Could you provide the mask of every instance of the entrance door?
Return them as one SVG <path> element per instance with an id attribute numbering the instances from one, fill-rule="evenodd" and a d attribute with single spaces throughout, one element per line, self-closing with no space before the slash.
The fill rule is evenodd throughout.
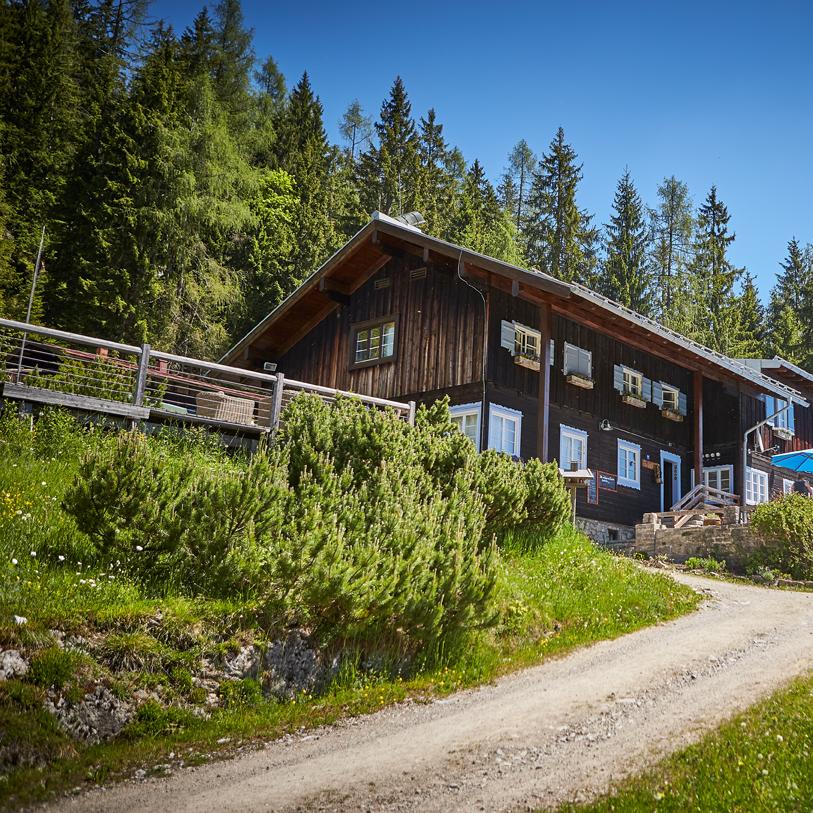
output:
<path id="1" fill-rule="evenodd" d="M 681 460 L 679 456 L 662 450 L 660 454 L 661 472 L 661 511 L 667 511 L 680 500 L 682 495 L 681 484 Z"/>

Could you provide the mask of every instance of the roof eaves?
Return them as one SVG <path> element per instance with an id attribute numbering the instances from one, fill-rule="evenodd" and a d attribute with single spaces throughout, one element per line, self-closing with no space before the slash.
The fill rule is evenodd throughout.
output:
<path id="1" fill-rule="evenodd" d="M 750 381 L 758 386 L 784 396 L 806 406 L 807 402 L 797 390 L 770 378 L 740 360 L 733 359 L 709 348 L 674 331 L 661 325 L 657 322 L 630 309 L 577 283 L 571 283 L 573 290 L 584 298 L 670 341 L 728 371 L 739 377 Z"/>

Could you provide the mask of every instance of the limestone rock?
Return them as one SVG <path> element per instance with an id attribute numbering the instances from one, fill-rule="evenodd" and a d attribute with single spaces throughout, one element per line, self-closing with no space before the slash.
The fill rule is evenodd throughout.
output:
<path id="1" fill-rule="evenodd" d="M 285 699 L 289 699 L 301 691 L 314 691 L 323 679 L 326 672 L 322 658 L 317 650 L 313 648 L 305 635 L 300 630 L 293 630 L 286 637 L 271 644 L 266 651 L 263 659 L 264 665 L 263 687 L 266 694 Z"/>
<path id="2" fill-rule="evenodd" d="M 0 652 L 0 680 L 7 680 L 25 675 L 29 667 L 28 663 L 18 650 L 7 650 Z"/>
<path id="3" fill-rule="evenodd" d="M 133 710 L 129 704 L 119 699 L 106 686 L 98 685 L 93 691 L 85 695 L 83 699 L 75 703 L 61 697 L 47 700 L 45 706 L 57 719 L 64 730 L 74 738 L 91 743 L 97 743 L 111 739 L 117 735 L 133 716 Z"/>

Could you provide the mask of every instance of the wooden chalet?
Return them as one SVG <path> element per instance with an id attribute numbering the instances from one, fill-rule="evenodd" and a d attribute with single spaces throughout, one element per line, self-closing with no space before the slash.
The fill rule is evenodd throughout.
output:
<path id="1" fill-rule="evenodd" d="M 610 542 L 647 512 L 667 510 L 700 480 L 752 500 L 750 469 L 762 461 L 743 457 L 745 431 L 765 416 L 766 399 L 781 399 L 806 410 L 808 402 L 798 389 L 801 382 L 716 353 L 579 285 L 563 282 L 543 273 L 519 268 L 430 236 L 400 220 L 375 212 L 371 221 L 224 356 L 223 362 L 256 370 L 271 362 L 285 375 L 331 387 L 391 399 L 429 402 L 448 394 L 454 421 L 479 449 L 494 448 L 517 457 L 559 461 L 564 468 L 590 469 L 595 478 L 578 495 L 577 513 L 593 537 Z"/>

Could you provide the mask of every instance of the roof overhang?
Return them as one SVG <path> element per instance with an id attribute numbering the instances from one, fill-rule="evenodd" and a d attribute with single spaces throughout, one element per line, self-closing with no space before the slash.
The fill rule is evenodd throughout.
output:
<path id="1" fill-rule="evenodd" d="M 374 212 L 371 220 L 277 307 L 222 356 L 221 362 L 241 366 L 278 358 L 343 303 L 393 257 L 411 255 L 419 262 L 431 262 L 456 269 L 461 277 L 484 282 L 541 305 L 549 305 L 554 311 L 645 351 L 716 379 L 725 379 L 807 406 L 807 402 L 796 389 L 763 374 L 760 369 L 707 348 L 581 285 L 564 282 L 542 272 L 521 268 L 426 234 L 415 228 L 379 212 Z"/>

